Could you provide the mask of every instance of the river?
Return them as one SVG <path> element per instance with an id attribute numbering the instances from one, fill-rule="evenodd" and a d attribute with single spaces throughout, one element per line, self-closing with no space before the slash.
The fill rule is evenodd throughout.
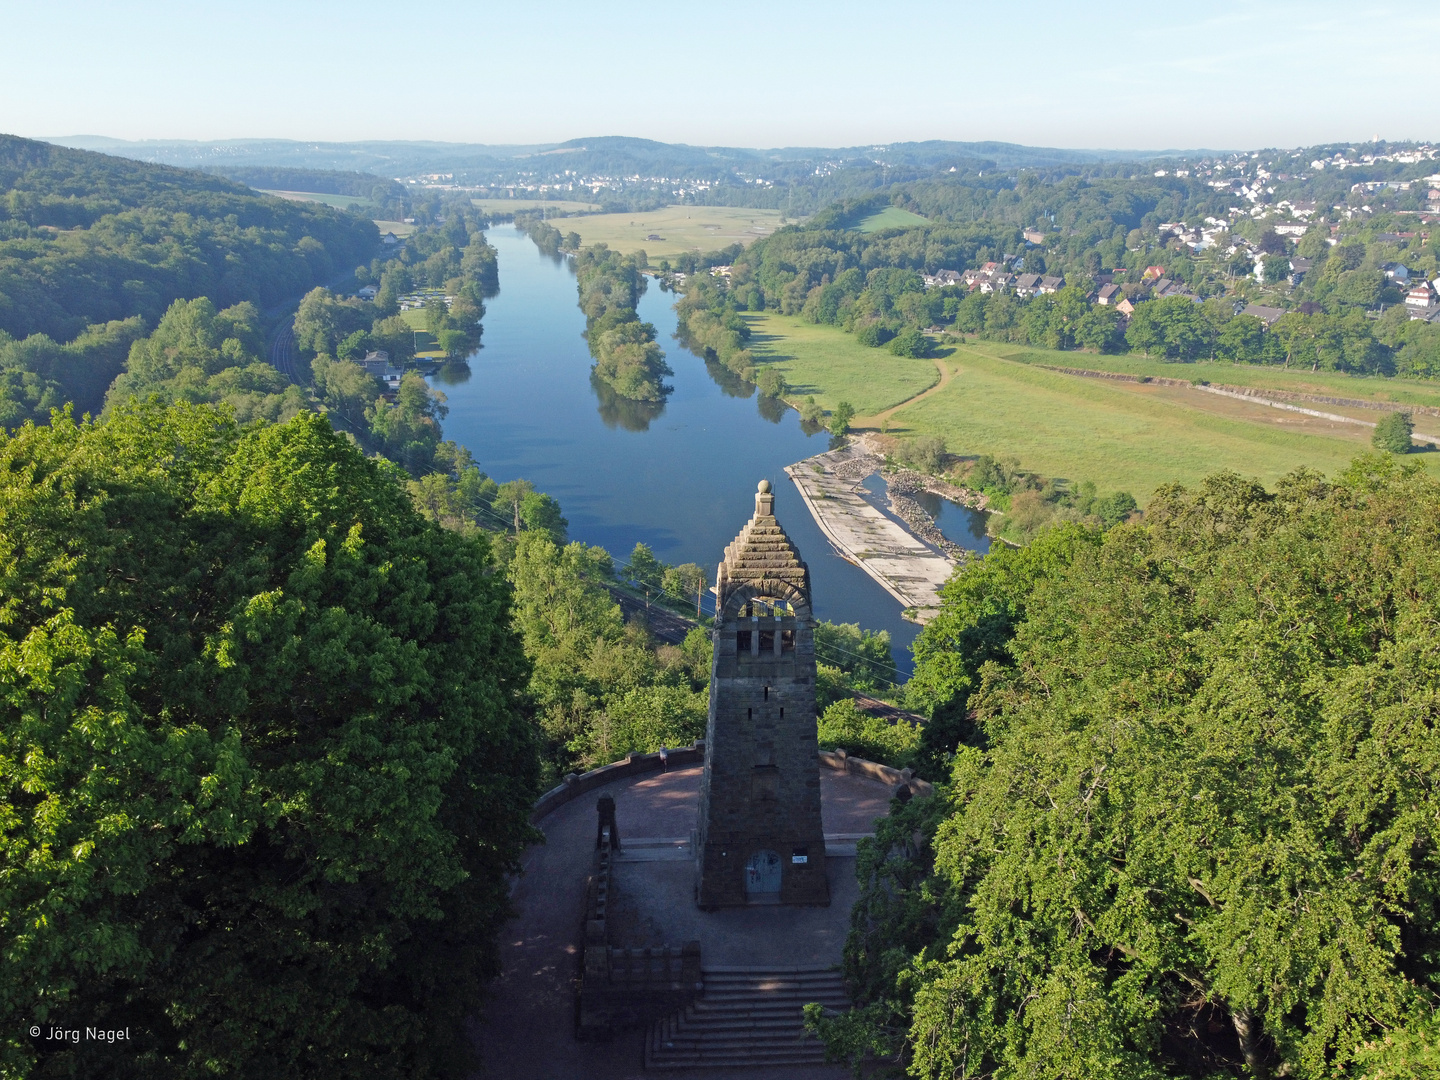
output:
<path id="1" fill-rule="evenodd" d="M 642 319 L 653 323 L 672 369 L 674 390 L 662 406 L 645 407 L 617 399 L 593 382 L 574 276 L 566 260 L 547 257 L 510 225 L 487 233 L 499 254 L 501 292 L 486 303 L 482 349 L 470 359 L 468 377 L 447 380 L 443 371 L 433 381 L 449 398 L 445 435 L 468 448 L 481 468 L 501 482 L 522 476 L 561 502 L 572 538 L 603 546 L 622 560 L 642 541 L 667 563 L 696 562 L 713 572 L 728 544 L 752 513 L 757 481 L 768 478 L 776 490 L 776 514 L 810 566 L 816 617 L 890 632 L 902 678 L 911 672 L 910 646 L 919 628 L 901 617 L 899 604 L 863 571 L 834 554 L 782 469 L 827 448 L 828 436 L 804 434 L 796 412 L 765 399 L 724 371 L 689 352 L 675 340 L 674 297 L 651 281 L 637 308 Z"/>

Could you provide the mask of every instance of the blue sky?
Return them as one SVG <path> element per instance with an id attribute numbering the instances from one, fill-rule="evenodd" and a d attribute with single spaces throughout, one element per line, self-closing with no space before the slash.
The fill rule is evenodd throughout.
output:
<path id="1" fill-rule="evenodd" d="M 542 142 L 612 133 L 696 144 L 833 146 L 929 138 L 1105 148 L 1238 148 L 1380 138 L 1440 139 L 1440 90 L 1436 80 L 1440 9 L 1432 5 L 1245 2 L 1118 4 L 903 2 L 549 3 L 434 2 L 424 5 L 294 0 L 103 2 L 96 0 L 2 1 L 7 48 L 0 70 L 0 131 L 33 136 L 87 134 L 132 138 L 429 139 L 474 142 Z"/>

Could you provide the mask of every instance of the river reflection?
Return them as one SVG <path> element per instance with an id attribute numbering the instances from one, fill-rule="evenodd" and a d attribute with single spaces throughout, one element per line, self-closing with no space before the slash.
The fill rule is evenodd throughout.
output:
<path id="1" fill-rule="evenodd" d="M 674 296 L 652 286 L 639 301 L 639 317 L 653 323 L 674 375 L 666 402 L 646 405 L 625 401 L 594 381 L 569 260 L 543 257 L 528 238 L 506 225 L 489 231 L 489 239 L 499 251 L 501 291 L 486 304 L 484 348 L 469 358 L 469 378 L 456 382 L 434 376 L 449 398 L 445 434 L 470 449 L 480 467 L 500 481 L 522 476 L 561 501 L 573 537 L 625 557 L 637 542 L 648 543 L 667 563 L 696 562 L 712 569 L 753 509 L 755 484 L 764 477 L 776 487 L 776 513 L 808 562 L 817 617 L 891 631 L 902 672 L 910 671 L 909 646 L 918 628 L 900 617 L 900 605 L 861 570 L 834 554 L 782 469 L 827 448 L 827 435 L 803 430 L 797 413 L 716 364 L 708 364 L 675 341 Z"/>

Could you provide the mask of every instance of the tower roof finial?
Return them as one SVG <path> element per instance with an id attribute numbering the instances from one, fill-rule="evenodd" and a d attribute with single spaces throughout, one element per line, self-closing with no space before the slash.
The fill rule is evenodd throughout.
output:
<path id="1" fill-rule="evenodd" d="M 771 490 L 771 483 L 766 479 L 762 479 L 757 486 L 755 513 L 757 517 L 773 517 L 774 496 Z"/>

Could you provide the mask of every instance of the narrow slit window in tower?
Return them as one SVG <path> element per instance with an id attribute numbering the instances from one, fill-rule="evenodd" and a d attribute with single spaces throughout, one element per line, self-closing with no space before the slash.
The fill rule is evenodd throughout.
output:
<path id="1" fill-rule="evenodd" d="M 769 687 L 765 686 L 763 689 L 763 699 L 768 702 Z"/>

